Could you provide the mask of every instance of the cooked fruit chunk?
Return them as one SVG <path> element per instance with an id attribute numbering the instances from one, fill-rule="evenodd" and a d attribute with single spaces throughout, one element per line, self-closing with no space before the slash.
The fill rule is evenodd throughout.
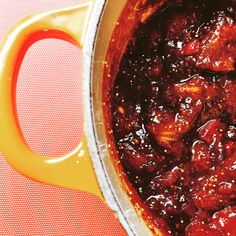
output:
<path id="1" fill-rule="evenodd" d="M 193 126 L 196 120 L 202 109 L 203 105 L 202 98 L 204 95 L 204 91 L 207 87 L 207 83 L 205 81 L 202 77 L 196 77 L 187 81 L 187 82 L 175 85 L 175 91 L 176 95 L 179 99 L 179 110 L 176 114 L 166 111 L 163 106 L 160 106 L 150 110 L 149 119 L 147 126 L 149 130 L 153 135 L 158 143 L 166 148 L 171 143 L 179 140 L 179 138 L 189 131 Z"/>
<path id="2" fill-rule="evenodd" d="M 199 171 L 197 172 L 208 170 L 212 161 L 210 156 L 208 147 L 207 146 L 204 142 L 200 141 L 196 141 L 193 145 L 192 148 L 192 157 L 191 161 L 194 171 Z"/>
<path id="3" fill-rule="evenodd" d="M 236 141 L 236 127 L 234 126 L 230 126 L 227 132 L 227 137 L 230 139 L 234 141 Z"/>
<path id="4" fill-rule="evenodd" d="M 231 119 L 231 122 L 234 123 L 236 122 L 236 81 L 226 80 L 224 86 L 224 96 L 226 108 L 226 110 L 230 119 Z"/>
<path id="5" fill-rule="evenodd" d="M 150 173 L 156 171 L 157 169 L 162 167 L 162 164 L 165 158 L 163 155 L 159 154 L 159 152 L 155 149 L 150 141 L 150 139 L 149 135 L 145 129 L 141 127 L 140 130 L 136 131 L 136 133 L 131 133 L 123 139 L 121 139 L 118 143 L 119 150 L 123 153 L 123 156 L 121 157 L 122 161 L 130 171 L 140 173 Z"/>
<path id="6" fill-rule="evenodd" d="M 212 216 L 212 218 L 211 222 L 214 226 L 214 228 L 216 228 L 224 235 L 229 235 L 233 236 L 236 235 L 235 227 L 236 225 L 236 207 L 228 207 L 223 210 L 216 213 Z"/>
<path id="7" fill-rule="evenodd" d="M 216 229 L 211 225 L 207 224 L 204 222 L 196 220 L 197 221 L 194 221 L 187 227 L 185 232 L 185 236 L 222 236 L 221 232 Z"/>
<path id="8" fill-rule="evenodd" d="M 202 38 L 200 45 L 201 50 L 197 53 L 196 58 L 196 66 L 202 69 L 205 69 L 213 71 L 222 72 L 232 71 L 236 68 L 234 66 L 236 58 L 236 48 L 235 44 L 236 38 L 236 25 L 233 19 L 227 16 L 223 12 L 219 12 L 217 16 L 212 21 L 214 25 L 213 29 Z"/>
<path id="9" fill-rule="evenodd" d="M 222 122 L 218 119 L 214 119 L 209 121 L 201 127 L 198 131 L 200 139 L 207 143 L 208 144 L 212 144 L 218 140 L 220 141 L 222 138 L 222 136 L 225 131 L 225 125 L 221 123 Z"/>

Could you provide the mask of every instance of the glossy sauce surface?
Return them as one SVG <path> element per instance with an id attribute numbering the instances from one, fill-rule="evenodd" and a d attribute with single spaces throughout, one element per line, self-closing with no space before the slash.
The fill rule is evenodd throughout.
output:
<path id="1" fill-rule="evenodd" d="M 236 2 L 232 0 L 223 1 L 203 0 L 194 1 L 186 0 L 174 0 L 167 4 L 144 24 L 139 25 L 133 37 L 129 43 L 119 69 L 119 73 L 114 84 L 112 98 L 112 117 L 113 131 L 120 159 L 131 184 L 149 211 L 154 217 L 153 223 L 163 231 L 163 235 L 194 236 L 208 235 L 212 236 L 225 235 L 236 236 L 236 74 L 235 70 L 236 54 Z"/>

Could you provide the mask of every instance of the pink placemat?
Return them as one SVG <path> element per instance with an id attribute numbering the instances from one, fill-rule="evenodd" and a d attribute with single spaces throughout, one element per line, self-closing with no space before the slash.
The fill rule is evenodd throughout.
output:
<path id="1" fill-rule="evenodd" d="M 68 43 L 58 40 L 47 39 L 34 44 L 28 51 L 21 67 L 17 85 L 17 108 L 20 124 L 27 143 L 36 153 L 53 157 L 62 155 L 74 149 L 78 144 L 82 136 L 83 123 L 82 100 L 81 92 L 82 88 L 81 69 L 82 65 L 81 50 Z M 47 185 L 32 181 L 17 173 L 7 164 L 2 155 L 0 155 L 0 235 L 90 235 L 99 236 L 114 235 L 121 236 L 126 234 L 112 213 L 103 202 L 90 194 Z M 23 17 L 32 13 L 76 5 L 86 2 L 81 0 L 58 1 L 54 0 L 0 0 L 0 40 L 12 25 Z"/>

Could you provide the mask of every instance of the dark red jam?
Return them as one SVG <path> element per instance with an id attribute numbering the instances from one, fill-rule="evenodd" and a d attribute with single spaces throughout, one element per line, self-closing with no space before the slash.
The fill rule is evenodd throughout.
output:
<path id="1" fill-rule="evenodd" d="M 138 26 L 136 31 L 129 43 L 120 65 L 119 72 L 114 85 L 112 99 L 112 118 L 113 130 L 120 159 L 123 167 L 133 187 L 138 194 L 150 213 L 155 216 L 157 226 L 164 229 L 164 235 L 193 236 L 236 236 L 236 73 L 235 69 L 236 55 L 236 0 L 172 0 L 146 22 Z"/>

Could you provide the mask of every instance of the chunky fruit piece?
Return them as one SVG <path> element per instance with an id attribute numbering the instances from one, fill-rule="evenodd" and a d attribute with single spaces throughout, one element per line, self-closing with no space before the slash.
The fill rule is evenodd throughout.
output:
<path id="1" fill-rule="evenodd" d="M 207 70 L 218 72 L 225 72 L 232 71 L 236 68 L 234 66 L 236 58 L 236 48 L 235 44 L 236 38 L 236 25 L 234 22 L 233 18 L 227 15 L 224 12 L 220 11 L 208 22 L 200 26 L 195 34 L 193 39 L 191 41 L 191 36 L 192 32 L 187 33 L 189 28 L 188 27 L 188 18 L 186 14 L 178 15 L 179 19 L 177 17 L 173 19 L 173 23 L 170 24 L 170 28 L 169 32 L 173 32 L 176 34 L 170 33 L 171 37 L 167 33 L 167 38 L 173 38 L 171 39 L 181 38 L 182 40 L 176 42 L 174 41 L 169 41 L 168 43 L 169 51 L 170 55 L 176 59 L 182 60 L 182 65 L 184 61 L 188 61 L 192 67 L 196 66 L 197 68 Z M 183 34 L 179 34 L 180 31 Z"/>
<path id="2" fill-rule="evenodd" d="M 232 71 L 236 68 L 234 66 L 236 58 L 236 48 L 235 44 L 236 38 L 236 25 L 231 17 L 226 16 L 223 12 L 219 12 L 215 19 L 211 21 L 214 22 L 214 26 L 212 30 L 202 38 L 200 46 L 201 50 L 197 53 L 196 58 L 196 66 L 202 69 L 205 69 L 213 71 L 222 72 Z M 194 43 L 194 41 L 191 42 Z"/>
<path id="3" fill-rule="evenodd" d="M 230 118 L 232 123 L 235 123 L 236 121 L 236 87 L 236 81 L 234 81 L 226 80 L 224 86 L 224 97 L 226 106 L 226 110 Z"/>
<path id="4" fill-rule="evenodd" d="M 199 76 L 200 77 L 195 77 L 183 83 L 175 84 L 175 91 L 178 96 L 182 99 L 191 98 L 195 100 L 200 99 L 205 96 L 206 90 L 208 89 L 208 85 L 204 78 Z"/>
<path id="5" fill-rule="evenodd" d="M 208 146 L 208 152 L 210 156 L 211 162 L 213 161 L 219 163 L 221 163 L 223 161 L 224 157 L 224 151 L 222 141 L 223 135 L 226 131 L 226 127 L 224 124 L 223 125 L 219 119 L 215 119 L 208 121 L 208 122 L 198 129 L 198 133 L 201 140 L 205 142 Z"/>
<path id="6" fill-rule="evenodd" d="M 227 132 L 227 137 L 230 139 L 234 141 L 236 141 L 236 127 L 234 126 L 230 126 Z"/>
<path id="7" fill-rule="evenodd" d="M 186 228 L 185 235 L 188 236 L 222 236 L 221 232 L 216 229 L 211 225 L 204 223 L 206 222 L 198 221 L 197 220 L 193 222 Z"/>
<path id="8" fill-rule="evenodd" d="M 171 170 L 166 172 L 160 176 L 157 177 L 152 180 L 154 184 L 155 183 L 161 183 L 161 185 L 165 188 L 169 188 L 173 186 L 182 175 L 182 170 L 181 168 L 176 166 L 177 167 L 175 167 Z"/>
<path id="9" fill-rule="evenodd" d="M 207 144 L 211 144 L 215 142 L 217 141 L 215 140 L 221 140 L 222 138 L 222 136 L 225 131 L 225 125 L 221 123 L 219 119 L 214 119 L 209 121 L 201 127 L 198 131 L 200 139 L 207 143 Z"/>
<path id="10" fill-rule="evenodd" d="M 114 115 L 115 119 L 114 120 L 116 128 L 116 132 L 122 136 L 125 134 L 129 134 L 132 130 L 139 130 L 140 128 L 140 116 L 138 112 L 136 111 L 139 109 L 139 105 L 136 105 L 136 109 L 131 105 L 123 104 L 125 105 L 121 104 L 116 107 L 116 112 L 115 110 Z"/>
<path id="11" fill-rule="evenodd" d="M 216 228 L 224 235 L 232 235 L 232 236 L 236 235 L 235 229 L 236 223 L 236 207 L 228 207 L 223 210 L 216 213 L 212 216 L 212 218 L 211 222 L 214 226 Z"/>
<path id="12" fill-rule="evenodd" d="M 226 156 L 227 158 L 226 163 L 230 162 L 232 159 L 232 161 L 236 161 L 236 142 L 227 142 L 225 145 L 226 152 Z"/>
<path id="13" fill-rule="evenodd" d="M 193 22 L 193 20 L 187 13 L 183 13 L 181 14 L 174 14 L 170 15 L 169 19 L 167 21 L 165 30 L 166 32 L 166 39 L 168 40 L 175 39 L 182 35 L 185 28 L 190 25 L 192 19 Z"/>
<path id="14" fill-rule="evenodd" d="M 123 139 L 119 141 L 118 146 L 119 144 L 119 149 L 123 154 L 122 158 L 121 158 L 123 162 L 127 167 L 129 169 L 133 172 L 142 173 L 150 173 L 156 171 L 159 167 L 160 169 L 165 158 L 163 155 L 160 155 L 150 142 L 148 133 L 147 133 L 145 129 L 142 128 L 139 130 L 134 134 L 130 134 L 126 137 Z"/>
<path id="15" fill-rule="evenodd" d="M 152 78 L 155 78 L 159 76 L 162 70 L 163 65 L 161 59 L 157 57 L 158 58 L 150 58 L 150 61 L 148 63 L 148 76 Z"/>
<path id="16" fill-rule="evenodd" d="M 236 162 L 236 148 L 235 143 L 230 142 L 230 143 L 226 145 L 226 159 L 221 165 L 216 167 L 209 172 L 209 174 L 199 178 L 199 179 L 193 181 L 193 188 L 192 195 L 194 202 L 195 206 L 199 209 L 208 210 L 212 210 L 220 208 L 218 207 L 226 206 L 233 203 L 233 202 L 236 197 L 236 184 L 235 180 L 236 170 L 235 166 Z M 208 200 L 210 195 L 210 201 Z M 198 180 L 200 183 L 197 183 Z"/>
<path id="17" fill-rule="evenodd" d="M 179 140 L 179 138 L 189 131 L 193 126 L 195 122 L 203 107 L 203 103 L 200 99 L 204 96 L 204 91 L 207 87 L 207 84 L 202 77 L 196 77 L 184 83 L 178 84 L 175 85 L 175 93 L 179 100 L 179 111 L 175 114 L 171 113 L 167 111 L 162 107 L 157 107 L 154 111 L 153 108 L 150 112 L 149 119 L 147 126 L 149 130 L 154 136 L 157 142 L 164 147 L 168 147 L 171 143 Z"/>
<path id="18" fill-rule="evenodd" d="M 207 235 L 211 236 L 218 235 L 222 236 L 223 235 L 230 235 L 234 236 L 236 232 L 235 233 L 236 215 L 236 208 L 234 207 L 228 207 L 216 213 L 211 217 L 209 217 L 203 221 L 196 220 L 191 223 L 186 229 L 186 235 L 192 236 Z"/>
<path id="19" fill-rule="evenodd" d="M 189 42 L 185 45 L 181 47 L 181 51 L 180 49 L 182 55 L 187 56 L 195 54 L 200 50 L 200 44 L 198 40 L 197 39 L 193 39 L 195 40 Z"/>
<path id="20" fill-rule="evenodd" d="M 209 153 L 209 149 L 205 143 L 201 141 L 197 141 L 193 144 L 192 151 L 192 157 L 191 162 L 194 169 L 194 170 L 199 172 L 202 171 L 208 170 L 212 162 L 211 157 Z"/>
<path id="21" fill-rule="evenodd" d="M 183 6 L 180 10 L 180 8 L 167 10 L 165 14 L 166 14 L 164 19 L 163 26 L 164 36 L 165 40 L 167 40 L 180 41 L 184 39 L 188 36 L 190 37 L 191 30 L 190 30 L 194 25 L 199 23 L 201 20 L 203 15 L 201 11 L 202 7 L 200 4 L 198 5 L 194 2 L 190 4 L 184 2 L 182 3 L 178 3 Z"/>

